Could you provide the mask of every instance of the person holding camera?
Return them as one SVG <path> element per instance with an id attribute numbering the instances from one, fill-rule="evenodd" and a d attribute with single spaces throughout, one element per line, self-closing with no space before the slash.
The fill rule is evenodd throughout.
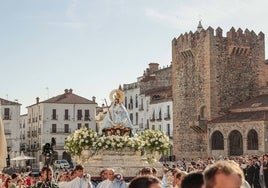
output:
<path id="1" fill-rule="evenodd" d="M 117 173 L 116 175 L 114 169 L 110 168 L 109 168 L 106 170 L 107 174 L 107 178 L 108 179 L 104 180 L 97 185 L 97 188 L 127 188 L 126 182 L 124 180 L 122 174 Z"/>
<path id="2" fill-rule="evenodd" d="M 82 165 L 78 164 L 78 166 L 77 164 L 74 170 L 74 174 L 75 178 L 65 184 L 65 188 L 93 188 L 90 180 L 90 177 L 87 173 L 85 176 L 84 171 L 84 167 Z"/>

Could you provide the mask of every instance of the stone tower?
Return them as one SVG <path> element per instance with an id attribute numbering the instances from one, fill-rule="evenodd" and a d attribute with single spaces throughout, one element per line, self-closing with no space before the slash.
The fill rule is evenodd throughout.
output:
<path id="1" fill-rule="evenodd" d="M 230 106 L 244 101 L 259 94 L 259 89 L 267 85 L 268 75 L 267 64 L 265 64 L 264 34 L 261 31 L 257 36 L 254 31 L 250 32 L 247 28 L 244 32 L 240 29 L 236 31 L 232 27 L 224 38 L 221 28 L 217 28 L 215 34 L 213 28 L 209 27 L 208 29 L 199 30 L 194 33 L 190 32 L 173 39 L 172 44 L 172 74 L 173 96 L 174 153 L 177 158 L 187 157 L 185 158 L 205 157 L 208 155 L 207 151 L 209 140 L 207 137 L 207 122 L 213 119 L 225 114 Z"/>

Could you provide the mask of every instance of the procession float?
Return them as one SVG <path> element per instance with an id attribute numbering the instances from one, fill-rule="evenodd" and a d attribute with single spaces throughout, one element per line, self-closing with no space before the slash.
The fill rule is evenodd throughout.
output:
<path id="1" fill-rule="evenodd" d="M 99 132 L 83 127 L 77 130 L 66 139 L 65 148 L 77 162 L 81 164 L 85 167 L 85 171 L 93 177 L 98 177 L 102 169 L 113 168 L 115 172 L 120 173 L 125 177 L 135 177 L 141 169 L 145 167 L 153 167 L 157 169 L 160 176 L 163 174 L 163 167 L 159 160 L 163 154 L 167 152 L 169 148 L 169 139 L 161 130 L 152 130 L 148 129 L 137 133 L 133 131 L 133 126 L 128 113 L 123 103 L 124 97 L 124 92 L 120 89 L 115 89 L 110 94 L 110 99 L 112 102 L 107 113 L 101 123 L 101 127 Z"/>

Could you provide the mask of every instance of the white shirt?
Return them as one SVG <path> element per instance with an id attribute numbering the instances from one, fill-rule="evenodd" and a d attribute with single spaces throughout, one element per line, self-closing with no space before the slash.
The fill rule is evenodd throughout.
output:
<path id="1" fill-rule="evenodd" d="M 65 188 L 90 188 L 92 187 L 90 182 L 87 181 L 83 178 L 82 178 L 77 177 L 72 180 L 73 181 L 68 182 L 65 184 Z"/>
<path id="2" fill-rule="evenodd" d="M 116 180 L 116 179 L 113 181 L 107 179 L 103 181 L 98 184 L 96 188 L 126 188 L 127 186 L 125 182 L 125 181 Z"/>
<path id="3" fill-rule="evenodd" d="M 107 179 L 105 180 L 104 180 L 98 184 L 96 188 L 109 188 L 111 185 L 112 183 L 113 182 L 108 179 Z"/>

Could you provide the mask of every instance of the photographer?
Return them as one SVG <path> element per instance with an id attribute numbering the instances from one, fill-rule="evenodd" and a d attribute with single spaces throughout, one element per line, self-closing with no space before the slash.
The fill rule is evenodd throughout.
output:
<path id="1" fill-rule="evenodd" d="M 53 171 L 50 167 L 44 166 L 41 171 L 41 181 L 38 182 L 36 187 L 39 188 L 58 188 L 58 186 L 52 178 L 53 176 Z"/>
<path id="2" fill-rule="evenodd" d="M 78 164 L 78 166 L 77 164 L 74 170 L 74 174 L 75 178 L 65 184 L 65 188 L 93 188 L 90 180 L 90 176 L 86 174 L 85 176 L 84 173 L 84 167 L 82 165 Z"/>

